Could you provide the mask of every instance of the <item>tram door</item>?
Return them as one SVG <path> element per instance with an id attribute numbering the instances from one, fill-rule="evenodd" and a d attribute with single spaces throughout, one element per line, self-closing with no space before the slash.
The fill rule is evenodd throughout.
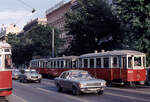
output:
<path id="1" fill-rule="evenodd" d="M 111 74 L 112 73 L 111 77 L 113 77 L 110 79 L 115 80 L 117 80 L 115 81 L 122 79 L 122 68 L 123 70 L 126 66 L 126 57 L 118 56 L 113 56 L 112 61 L 113 59 L 112 64 L 112 68 L 111 72 L 112 70 Z"/>

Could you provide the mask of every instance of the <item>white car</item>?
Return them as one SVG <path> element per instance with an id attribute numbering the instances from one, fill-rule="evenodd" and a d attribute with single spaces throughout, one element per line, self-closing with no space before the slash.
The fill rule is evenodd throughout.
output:
<path id="1" fill-rule="evenodd" d="M 20 74 L 22 73 L 18 70 L 20 69 L 13 69 L 12 72 L 12 79 L 18 79 L 19 78 L 19 74 Z"/>
<path id="2" fill-rule="evenodd" d="M 33 82 L 38 81 L 40 83 L 42 79 L 42 75 L 36 72 L 36 70 L 32 69 L 27 69 L 20 71 L 22 72 L 19 76 L 19 81 L 22 82 L 35 81 Z"/>

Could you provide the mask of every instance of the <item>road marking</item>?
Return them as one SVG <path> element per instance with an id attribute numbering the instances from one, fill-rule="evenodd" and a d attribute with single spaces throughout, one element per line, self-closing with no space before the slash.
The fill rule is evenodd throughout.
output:
<path id="1" fill-rule="evenodd" d="M 145 94 L 150 95 L 150 92 L 139 91 L 135 90 L 124 89 L 114 88 L 108 88 L 107 86 L 107 90 L 108 89 L 116 90 L 129 92 L 136 93 Z"/>
<path id="2" fill-rule="evenodd" d="M 89 102 L 89 101 L 75 97 L 69 95 L 65 95 L 61 94 L 64 96 L 71 99 L 83 102 Z M 56 92 L 55 92 L 41 88 L 36 87 L 38 88 L 37 89 L 50 93 L 55 93 L 56 95 Z"/>
<path id="3" fill-rule="evenodd" d="M 56 84 L 47 82 L 41 82 L 44 84 L 48 84 L 54 86 Z"/>
<path id="4" fill-rule="evenodd" d="M 27 102 L 27 101 L 20 97 L 13 94 L 11 95 L 17 98 L 23 102 Z"/>
<path id="5" fill-rule="evenodd" d="M 117 94 L 112 93 L 108 92 L 105 92 L 106 95 L 116 96 L 119 97 L 126 98 L 134 100 L 137 100 L 143 102 L 143 101 L 148 102 L 150 102 L 150 100 L 149 99 L 145 99 L 134 97 L 128 96 Z"/>
<path id="6" fill-rule="evenodd" d="M 67 95 L 64 95 L 65 97 L 76 100 L 83 102 L 89 102 L 89 101 L 79 98 Z"/>

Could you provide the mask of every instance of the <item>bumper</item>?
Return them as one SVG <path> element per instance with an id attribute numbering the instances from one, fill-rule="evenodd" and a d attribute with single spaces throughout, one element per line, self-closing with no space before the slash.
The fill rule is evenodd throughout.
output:
<path id="1" fill-rule="evenodd" d="M 0 89 L 0 93 L 2 91 L 11 91 L 13 89 L 11 88 L 3 88 L 5 89 Z"/>
<path id="2" fill-rule="evenodd" d="M 98 93 L 100 91 L 104 90 L 104 87 L 96 87 L 92 88 L 81 88 L 80 91 L 84 93 Z"/>
<path id="3" fill-rule="evenodd" d="M 40 78 L 41 79 L 36 78 L 27 78 L 28 81 L 37 81 L 42 79 Z"/>

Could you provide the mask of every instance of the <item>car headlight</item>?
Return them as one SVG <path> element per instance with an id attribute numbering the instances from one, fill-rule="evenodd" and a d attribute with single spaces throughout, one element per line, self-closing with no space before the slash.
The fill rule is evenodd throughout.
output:
<path id="1" fill-rule="evenodd" d="M 81 88 L 86 86 L 86 84 L 80 83 L 79 86 Z"/>
<path id="2" fill-rule="evenodd" d="M 101 84 L 102 86 L 106 86 L 106 82 L 102 82 Z"/>

